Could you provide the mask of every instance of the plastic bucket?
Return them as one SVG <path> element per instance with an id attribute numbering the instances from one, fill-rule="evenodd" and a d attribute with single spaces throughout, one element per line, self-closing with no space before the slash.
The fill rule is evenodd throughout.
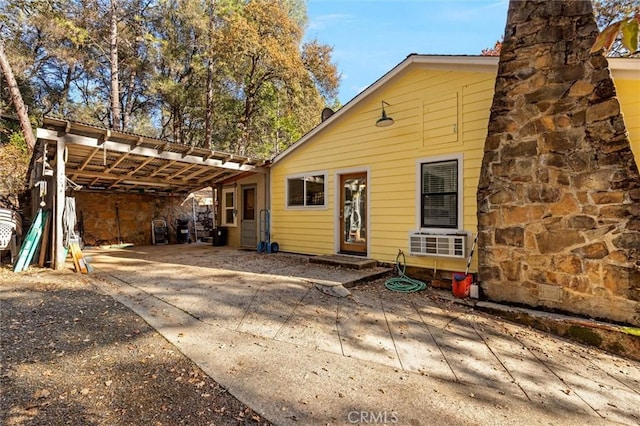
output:
<path id="1" fill-rule="evenodd" d="M 473 279 L 473 274 L 456 273 L 452 273 L 452 292 L 455 297 L 460 298 L 468 298 L 470 295 L 470 289 Z"/>

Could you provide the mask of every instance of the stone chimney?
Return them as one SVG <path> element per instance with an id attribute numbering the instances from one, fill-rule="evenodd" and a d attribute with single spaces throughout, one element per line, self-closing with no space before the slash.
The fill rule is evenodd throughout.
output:
<path id="1" fill-rule="evenodd" d="M 479 277 L 484 294 L 493 300 L 514 302 L 632 324 L 640 326 L 640 178 L 606 59 L 602 53 L 588 53 L 598 32 L 591 5 L 588 1 L 511 0 L 499 65 L 478 191 Z"/>

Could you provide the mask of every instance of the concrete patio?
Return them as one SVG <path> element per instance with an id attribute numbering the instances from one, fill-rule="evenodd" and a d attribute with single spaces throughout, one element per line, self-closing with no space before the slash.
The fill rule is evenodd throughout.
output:
<path id="1" fill-rule="evenodd" d="M 130 307 L 236 397 L 276 424 L 351 424 L 355 423 L 436 424 L 640 424 L 640 363 L 577 344 L 452 303 L 434 289 L 408 294 L 387 291 L 382 279 L 352 287 L 349 297 L 334 297 L 318 290 L 317 283 L 332 286 L 364 279 L 367 274 L 380 274 L 381 268 L 356 270 L 309 263 L 307 257 L 283 253 L 269 255 L 201 244 L 137 247 L 125 249 L 85 249 L 96 272 L 89 278 L 103 290 Z"/>

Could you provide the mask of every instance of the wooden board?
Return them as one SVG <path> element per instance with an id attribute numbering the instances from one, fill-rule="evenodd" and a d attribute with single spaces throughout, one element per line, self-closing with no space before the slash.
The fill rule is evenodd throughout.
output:
<path id="1" fill-rule="evenodd" d="M 76 268 L 76 271 L 87 275 L 88 271 L 87 264 L 85 260 L 82 252 L 78 243 L 76 242 L 70 242 L 70 251 L 74 260 L 74 264 Z"/>
<path id="2" fill-rule="evenodd" d="M 47 215 L 45 222 L 44 227 L 42 238 L 42 242 L 40 246 L 40 251 L 38 264 L 40 267 L 44 267 L 48 250 L 50 231 L 51 215 Z"/>
<path id="3" fill-rule="evenodd" d="M 20 272 L 26 270 L 29 266 L 39 245 L 41 236 L 42 236 L 44 224 L 49 212 L 42 209 L 39 209 L 26 237 L 21 247 L 18 258 L 14 265 L 14 272 Z"/>

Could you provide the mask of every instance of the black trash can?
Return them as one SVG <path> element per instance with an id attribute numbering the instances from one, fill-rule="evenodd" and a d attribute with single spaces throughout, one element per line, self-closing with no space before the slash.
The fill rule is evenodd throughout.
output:
<path id="1" fill-rule="evenodd" d="M 182 218 L 177 219 L 176 223 L 177 243 L 191 243 L 189 228 L 189 219 Z"/>
<path id="2" fill-rule="evenodd" d="M 227 245 L 227 228 L 223 227 L 217 227 L 212 230 L 213 236 L 213 246 L 223 246 Z"/>

